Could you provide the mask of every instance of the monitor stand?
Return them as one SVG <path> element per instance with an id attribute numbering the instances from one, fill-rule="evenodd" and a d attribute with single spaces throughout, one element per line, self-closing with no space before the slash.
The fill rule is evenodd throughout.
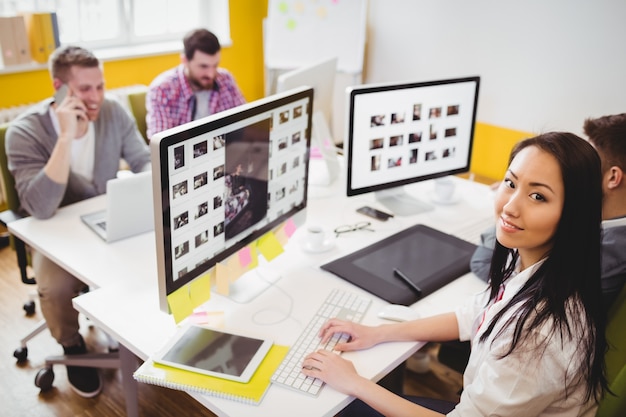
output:
<path id="1" fill-rule="evenodd" d="M 386 207 L 394 214 L 400 216 L 408 216 L 420 214 L 434 209 L 434 206 L 424 201 L 422 201 L 412 196 L 405 192 L 404 187 L 400 186 L 392 189 L 379 191 L 375 191 L 375 199 Z"/>
<path id="2" fill-rule="evenodd" d="M 327 186 L 331 184 L 338 178 L 340 169 L 339 163 L 333 139 L 327 122 L 322 112 L 316 110 L 312 117 L 311 158 L 309 166 L 309 184 L 316 186 Z M 323 168 L 317 162 L 323 162 Z"/>
<path id="3" fill-rule="evenodd" d="M 238 303 L 244 304 L 251 301 L 273 285 L 281 278 L 280 274 L 266 264 L 260 265 L 242 275 L 235 281 L 229 284 L 229 293 L 228 298 Z"/>

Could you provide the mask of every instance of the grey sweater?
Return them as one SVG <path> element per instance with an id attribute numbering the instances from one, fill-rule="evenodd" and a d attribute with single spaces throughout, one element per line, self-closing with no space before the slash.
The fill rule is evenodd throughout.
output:
<path id="1" fill-rule="evenodd" d="M 50 157 L 57 140 L 57 134 L 54 129 L 49 111 L 52 100 L 48 99 L 35 105 L 12 122 L 7 130 L 6 147 L 8 166 L 14 177 L 22 211 L 35 217 L 44 219 L 52 216 L 59 207 L 86 199 L 106 192 L 106 182 L 110 179 L 115 178 L 120 165 L 120 159 L 124 159 L 134 173 L 149 168 L 150 158 L 149 149 L 139 132 L 133 119 L 116 101 L 105 99 L 101 107 L 98 119 L 94 122 L 95 134 L 95 151 L 93 181 L 89 181 L 80 174 L 70 172 L 67 184 L 60 184 L 53 181 L 45 174 L 43 169 Z"/>

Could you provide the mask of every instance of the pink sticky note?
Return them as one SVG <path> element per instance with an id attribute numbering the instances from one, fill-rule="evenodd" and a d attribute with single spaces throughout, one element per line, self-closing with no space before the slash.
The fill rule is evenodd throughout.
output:
<path id="1" fill-rule="evenodd" d="M 321 151 L 318 147 L 311 147 L 310 152 L 310 158 L 313 159 L 323 159 L 323 155 Z"/>
<path id="2" fill-rule="evenodd" d="M 284 226 L 284 230 L 286 234 L 290 239 L 293 234 L 294 234 L 297 228 L 292 218 L 289 218 L 286 222 Z"/>
<path id="3" fill-rule="evenodd" d="M 252 261 L 251 254 L 251 250 L 249 246 L 247 246 L 243 248 L 238 252 L 239 260 L 239 261 L 242 267 L 247 267 Z"/>

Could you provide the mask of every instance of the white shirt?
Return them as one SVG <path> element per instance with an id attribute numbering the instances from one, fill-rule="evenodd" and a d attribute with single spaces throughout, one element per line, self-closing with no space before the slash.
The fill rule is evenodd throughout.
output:
<path id="1" fill-rule="evenodd" d="M 209 104 L 210 99 L 212 91 L 210 90 L 200 90 L 195 92 L 196 102 L 195 108 L 194 121 L 210 115 L 211 114 Z"/>
<path id="2" fill-rule="evenodd" d="M 83 176 L 89 181 L 93 180 L 94 161 L 95 155 L 95 130 L 93 122 L 89 121 L 87 132 L 83 136 L 72 141 L 71 158 L 70 166 L 72 171 Z M 58 119 L 52 107 L 50 107 L 50 114 L 53 126 L 58 137 L 60 133 L 60 127 Z"/>
<path id="3" fill-rule="evenodd" d="M 584 326 L 578 329 L 573 327 L 574 338 L 562 340 L 559 334 L 554 334 L 548 344 L 541 344 L 550 329 L 551 321 L 536 329 L 509 355 L 500 359 L 510 346 L 512 328 L 494 340 L 502 326 L 516 312 L 509 310 L 499 321 L 486 341 L 479 343 L 479 337 L 487 328 L 495 314 L 500 311 L 523 286 L 542 261 L 511 277 L 507 282 L 501 301 L 485 308 L 490 293 L 486 291 L 469 300 L 455 311 L 459 326 L 460 340 L 472 340 L 472 348 L 468 364 L 464 374 L 464 388 L 459 404 L 448 416 L 458 417 L 477 416 L 581 416 L 594 417 L 598 405 L 592 400 L 584 404 L 586 385 L 579 380 L 574 379 L 573 358 L 582 359 L 577 351 Z M 585 323 L 585 317 L 574 318 L 570 322 Z M 478 322 L 483 316 L 483 312 L 485 317 L 483 325 L 476 331 Z M 567 399 L 565 382 L 567 376 Z"/>

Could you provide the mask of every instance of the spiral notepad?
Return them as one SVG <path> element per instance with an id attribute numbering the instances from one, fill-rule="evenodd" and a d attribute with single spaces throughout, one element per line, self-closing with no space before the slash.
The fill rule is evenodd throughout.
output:
<path id="1" fill-rule="evenodd" d="M 195 392 L 255 405 L 260 403 L 270 385 L 270 378 L 288 351 L 288 346 L 273 345 L 248 383 L 243 383 L 206 375 L 169 366 L 155 363 L 150 359 L 143 363 L 132 376 L 138 381 L 183 391 Z"/>

